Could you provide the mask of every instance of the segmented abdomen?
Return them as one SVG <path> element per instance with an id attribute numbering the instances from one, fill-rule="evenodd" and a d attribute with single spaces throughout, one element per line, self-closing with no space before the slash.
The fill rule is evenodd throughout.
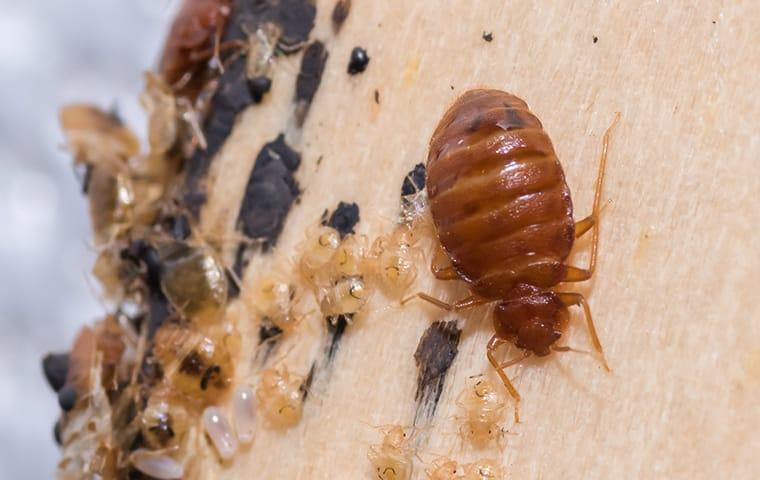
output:
<path id="1" fill-rule="evenodd" d="M 563 263 L 573 245 L 574 233 L 571 198 L 562 169 L 549 138 L 538 119 L 529 111 L 525 102 L 510 94 L 495 90 L 471 90 L 460 97 L 444 115 L 431 139 L 427 167 L 427 187 L 431 210 L 441 244 L 461 277 L 470 284 L 475 293 L 490 298 L 502 298 L 516 283 L 525 283 L 541 287 L 550 287 L 560 282 L 566 273 Z"/>

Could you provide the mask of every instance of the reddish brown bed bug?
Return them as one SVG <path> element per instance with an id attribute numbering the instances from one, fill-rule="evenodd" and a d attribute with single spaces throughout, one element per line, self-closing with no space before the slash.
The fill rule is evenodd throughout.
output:
<path id="1" fill-rule="evenodd" d="M 580 282 L 591 278 L 596 267 L 601 188 L 603 183 L 610 131 L 617 122 L 619 114 L 604 135 L 591 215 L 574 224 L 571 198 L 564 174 L 549 137 L 538 119 L 520 98 L 499 90 L 471 90 L 462 95 L 443 116 L 431 138 L 427 163 L 427 190 L 432 217 L 441 246 L 451 262 L 449 266 L 430 265 L 434 276 L 442 280 L 462 279 L 469 284 L 471 295 L 451 305 L 421 292 L 416 296 L 447 310 L 461 310 L 497 301 L 493 316 L 495 333 L 487 344 L 487 358 L 518 405 L 521 397 L 503 370 L 532 355 L 544 356 L 554 351 L 569 351 L 569 347 L 555 345 L 567 327 L 569 306 L 583 307 L 592 342 L 604 366 L 608 369 L 587 301 L 580 293 L 556 292 L 550 289 L 563 282 Z M 594 228 L 589 267 L 584 269 L 565 264 L 575 239 Z M 523 356 L 500 365 L 495 356 L 496 349 L 510 342 L 523 350 Z"/>
<path id="2" fill-rule="evenodd" d="M 201 80 L 195 77 L 204 67 L 206 62 L 213 57 L 218 57 L 221 41 L 221 35 L 230 13 L 230 0 L 184 0 L 183 4 L 173 23 L 165 45 L 160 64 L 160 71 L 166 82 L 192 97 L 196 95 L 201 86 L 196 83 Z"/>

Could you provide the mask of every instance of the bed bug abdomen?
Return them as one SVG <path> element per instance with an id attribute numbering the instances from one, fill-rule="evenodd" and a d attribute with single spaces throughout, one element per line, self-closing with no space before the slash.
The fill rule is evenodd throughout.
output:
<path id="1" fill-rule="evenodd" d="M 574 232 L 571 198 L 562 169 L 549 138 L 538 119 L 528 109 L 526 103 L 511 94 L 494 90 L 472 90 L 459 98 L 443 117 L 431 139 L 427 168 L 427 185 L 431 211 L 441 244 L 451 260 L 459 276 L 469 283 L 475 294 L 491 299 L 502 298 L 519 282 L 546 288 L 555 285 L 564 278 L 566 271 L 563 264 L 573 244 Z"/>

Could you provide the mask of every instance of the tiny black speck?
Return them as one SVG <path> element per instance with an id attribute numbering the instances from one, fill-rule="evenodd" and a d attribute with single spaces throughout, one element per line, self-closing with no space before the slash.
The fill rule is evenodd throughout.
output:
<path id="1" fill-rule="evenodd" d="M 269 77 L 265 76 L 259 76 L 249 79 L 248 84 L 252 98 L 255 103 L 260 103 L 264 95 L 271 90 L 272 81 Z"/>
<path id="2" fill-rule="evenodd" d="M 598 42 L 598 38 L 599 37 L 595 36 L 593 38 L 593 43 L 597 44 L 596 43 Z"/>
<path id="3" fill-rule="evenodd" d="M 484 40 L 487 42 L 491 42 L 493 39 L 493 33 L 484 31 L 482 35 L 483 40 Z"/>
<path id="4" fill-rule="evenodd" d="M 426 170 L 424 163 L 419 163 L 410 171 L 404 179 L 402 186 L 401 193 L 402 196 L 406 196 L 415 194 L 421 191 L 425 188 Z"/>
<path id="5" fill-rule="evenodd" d="M 350 59 L 347 70 L 349 74 L 354 75 L 365 71 L 370 61 L 370 58 L 367 53 L 366 50 L 360 47 L 354 47 L 351 52 Z"/>
<path id="6" fill-rule="evenodd" d="M 380 104 L 380 97 L 379 90 L 376 89 L 374 92 L 374 100 L 376 104 Z"/>
<path id="7" fill-rule="evenodd" d="M 452 85 L 450 85 L 450 89 L 453 90 L 454 90 L 454 86 Z"/>
<path id="8" fill-rule="evenodd" d="M 61 429 L 60 420 L 60 419 L 55 422 L 54 429 L 53 434 L 54 432 L 54 438 L 57 445 L 62 445 Z"/>
<path id="9" fill-rule="evenodd" d="M 66 411 L 70 411 L 74 406 L 76 402 L 77 396 L 76 391 L 73 386 L 69 385 L 64 385 L 58 393 L 58 403 L 62 410 Z"/>

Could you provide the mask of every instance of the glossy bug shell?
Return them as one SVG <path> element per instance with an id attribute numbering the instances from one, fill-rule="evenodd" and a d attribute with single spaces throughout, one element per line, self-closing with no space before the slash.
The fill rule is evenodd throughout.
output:
<path id="1" fill-rule="evenodd" d="M 525 102 L 513 95 L 498 90 L 471 90 L 462 95 L 443 116 L 431 139 L 427 168 L 427 188 L 433 220 L 442 246 L 460 277 L 469 283 L 474 293 L 490 299 L 503 298 L 518 282 L 548 288 L 560 282 L 565 274 L 564 260 L 569 254 L 574 238 L 571 198 L 564 174 L 549 138 L 537 117 L 530 112 Z"/>

